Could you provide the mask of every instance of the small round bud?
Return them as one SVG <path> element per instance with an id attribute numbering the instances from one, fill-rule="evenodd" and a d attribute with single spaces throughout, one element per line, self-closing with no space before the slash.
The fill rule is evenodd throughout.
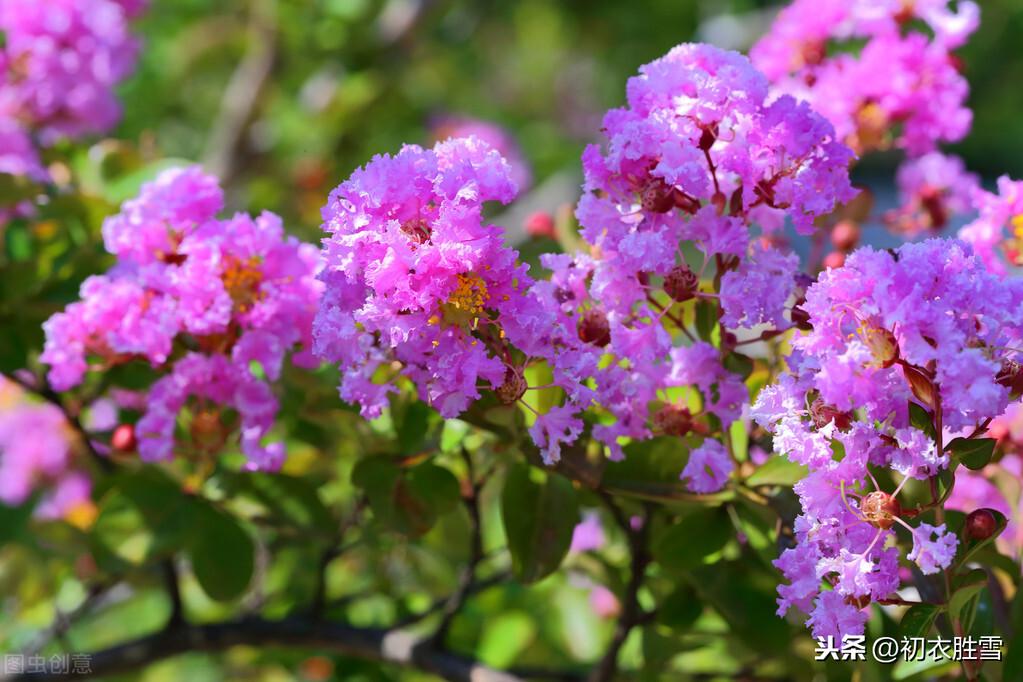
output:
<path id="1" fill-rule="evenodd" d="M 724 331 L 721 340 L 721 346 L 722 350 L 729 352 L 733 351 L 738 346 L 738 337 L 732 332 L 728 331 Z"/>
<path id="2" fill-rule="evenodd" d="M 902 510 L 901 506 L 896 498 L 882 491 L 874 491 L 861 499 L 861 511 L 864 517 L 870 524 L 882 529 L 887 529 L 895 524 L 895 519 L 901 516 Z"/>
<path id="3" fill-rule="evenodd" d="M 831 242 L 836 249 L 847 252 L 855 248 L 860 239 L 860 227 L 854 222 L 846 220 L 842 220 L 835 225 L 831 233 Z"/>
<path id="4" fill-rule="evenodd" d="M 842 267 L 845 261 L 845 254 L 839 251 L 832 251 L 826 255 L 823 261 L 823 267 L 826 269 L 836 269 Z"/>
<path id="5" fill-rule="evenodd" d="M 495 389 L 496 395 L 501 402 L 506 405 L 510 405 L 516 402 L 525 394 L 527 387 L 527 383 L 524 377 L 519 371 L 508 368 L 505 374 L 504 382 Z"/>
<path id="6" fill-rule="evenodd" d="M 716 140 L 716 135 L 712 128 L 703 128 L 699 142 L 699 148 L 704 151 L 709 151 L 712 147 Z"/>
<path id="7" fill-rule="evenodd" d="M 675 207 L 675 199 L 673 195 L 673 189 L 660 178 L 652 178 L 643 188 L 640 194 L 640 199 L 643 210 L 655 213 L 667 213 Z"/>
<path id="8" fill-rule="evenodd" d="M 976 540 L 985 540 L 990 538 L 996 533 L 998 524 L 996 516 L 991 509 L 986 508 L 983 508 L 972 511 L 966 518 L 964 527 L 967 537 Z"/>
<path id="9" fill-rule="evenodd" d="M 698 275 L 686 265 L 682 264 L 676 266 L 665 276 L 663 286 L 665 292 L 676 302 L 683 302 L 692 299 L 695 295 L 699 287 L 699 280 Z"/>
<path id="10" fill-rule="evenodd" d="M 115 429 L 111 438 L 111 446 L 114 451 L 125 453 L 134 451 L 137 447 L 137 443 L 134 426 L 131 424 L 120 424 Z"/>
<path id="11" fill-rule="evenodd" d="M 666 435 L 682 437 L 688 434 L 693 429 L 693 420 L 690 411 L 686 408 L 671 404 L 664 406 L 654 414 L 653 421 L 655 428 Z"/>
<path id="12" fill-rule="evenodd" d="M 537 211 L 526 217 L 525 226 L 526 232 L 533 237 L 542 237 L 553 238 L 556 236 L 554 219 L 548 211 Z"/>
<path id="13" fill-rule="evenodd" d="M 585 343 L 589 343 L 601 347 L 607 346 L 611 342 L 610 325 L 606 315 L 600 309 L 589 309 L 583 313 L 578 324 L 578 332 L 579 338 Z"/>

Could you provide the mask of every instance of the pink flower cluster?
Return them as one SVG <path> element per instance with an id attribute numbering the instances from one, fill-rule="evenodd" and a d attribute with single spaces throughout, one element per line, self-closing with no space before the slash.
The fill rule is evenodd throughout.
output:
<path id="1" fill-rule="evenodd" d="M 413 380 L 423 400 L 448 417 L 456 416 L 480 395 L 479 382 L 497 392 L 504 402 L 514 402 L 525 392 L 525 380 L 508 344 L 528 352 L 534 314 L 524 293 L 531 282 L 525 266 L 516 263 L 517 253 L 503 245 L 503 229 L 484 222 L 482 211 L 486 201 L 510 202 L 516 193 L 509 166 L 498 153 L 477 138 L 460 138 L 439 143 L 430 150 L 407 145 L 396 156 L 377 156 L 333 191 L 323 212 L 325 230 L 329 233 L 324 246 L 326 292 L 315 322 L 316 352 L 342 368 L 341 397 L 361 405 L 365 417 L 379 416 L 399 374 Z"/>
<path id="2" fill-rule="evenodd" d="M 890 145 L 892 131 L 897 131 L 896 144 L 914 156 L 932 151 L 937 143 L 958 141 L 968 132 L 973 117 L 964 104 L 969 89 L 952 52 L 963 44 L 979 23 L 979 8 L 973 1 L 959 1 L 953 10 L 947 0 L 797 0 L 782 10 L 770 31 L 750 50 L 753 63 L 773 82 L 776 92 L 794 95 L 808 102 L 834 124 L 840 138 L 861 153 Z"/>
<path id="3" fill-rule="evenodd" d="M 993 276 L 965 245 L 957 241 L 931 240 L 903 246 L 893 253 L 864 248 L 850 255 L 843 267 L 826 271 L 807 293 L 803 305 L 813 330 L 794 339 L 789 373 L 762 391 L 752 411 L 756 420 L 774 434 L 774 449 L 811 470 L 795 487 L 803 509 L 795 524 L 797 546 L 784 552 L 776 564 L 791 583 L 779 587 L 780 615 L 793 606 L 807 613 L 815 636 L 862 634 L 865 604 L 887 597 L 899 586 L 897 548 L 887 546 L 897 523 L 912 533 L 913 549 L 908 555 L 926 575 L 950 565 L 958 542 L 941 524 L 911 526 L 904 520 L 920 515 L 920 510 L 903 510 L 897 496 L 907 481 L 935 476 L 950 465 L 946 445 L 956 435 L 968 436 L 1007 407 L 1013 378 L 1018 374 L 1017 349 L 1022 330 L 1023 284 Z M 870 468 L 890 470 L 903 479 L 894 492 L 879 490 Z M 930 433 L 911 419 L 911 402 L 928 415 Z M 831 590 L 821 591 L 822 579 L 833 585 Z"/>
<path id="4" fill-rule="evenodd" d="M 63 138 L 76 138 L 109 130 L 120 117 L 120 107 L 113 90 L 133 69 L 137 53 L 137 42 L 129 32 L 128 21 L 143 9 L 144 3 L 136 0 L 5 0 L 0 5 L 0 33 L 5 37 L 0 52 L 0 141 L 0 172 L 23 174 L 38 180 L 45 176 L 39 165 L 38 153 L 30 138 L 45 146 Z"/>
<path id="5" fill-rule="evenodd" d="M 695 299 L 710 305 L 719 299 L 721 323 L 734 328 L 770 323 L 786 329 L 785 309 L 794 287 L 798 260 L 794 255 L 758 246 L 749 258 L 752 226 L 775 230 L 789 218 L 802 233 L 812 231 L 814 219 L 854 196 L 847 174 L 852 152 L 835 140 L 831 124 L 788 96 L 767 104 L 767 82 L 742 55 L 708 46 L 686 44 L 646 66 L 627 84 L 628 107 L 610 111 L 605 118 L 606 150 L 591 145 L 583 155 L 586 184 L 576 212 L 593 255 L 547 255 L 541 262 L 553 273 L 549 280 L 536 283 L 531 293 L 553 323 L 542 332 L 543 348 L 532 354 L 547 360 L 567 402 L 538 417 L 532 431 L 548 460 L 557 460 L 561 444 L 573 441 L 584 431 L 580 413 L 593 407 L 599 416 L 591 434 L 605 445 L 611 458 L 622 458 L 625 439 L 643 439 L 655 434 L 680 435 L 703 427 L 702 421 L 713 414 L 724 428 L 739 417 L 749 397 L 742 377 L 724 368 L 728 340 L 718 348 L 703 340 L 679 347 L 673 337 L 685 330 L 684 318 Z M 705 493 L 721 488 L 732 465 L 729 453 L 709 445 L 693 453 L 701 463 L 685 472 L 691 488 Z M 687 405 L 668 398 L 668 391 L 687 386 L 701 395 L 703 410 L 693 415 Z M 699 288 L 712 263 L 720 278 L 720 298 Z M 687 242 L 703 260 L 689 264 L 683 253 Z"/>
<path id="6" fill-rule="evenodd" d="M 16 384 L 0 377 L 0 503 L 7 505 L 18 505 L 26 502 L 36 488 L 46 490 L 37 504 L 35 514 L 42 518 L 59 518 L 78 505 L 89 500 L 91 484 L 87 475 L 73 467 L 73 437 L 62 413 L 53 405 L 31 402 Z"/>
<path id="7" fill-rule="evenodd" d="M 175 446 L 175 425 L 179 413 L 189 400 L 193 400 L 193 443 L 205 438 L 199 431 L 216 427 L 217 407 L 232 407 L 239 413 L 243 449 L 253 468 L 272 469 L 282 464 L 282 444 L 261 445 L 273 422 L 278 406 L 267 382 L 278 379 L 285 356 L 294 350 L 293 361 L 311 367 L 312 323 L 321 287 L 315 278 L 319 263 L 316 248 L 285 236 L 279 217 L 266 213 L 254 218 L 242 213 L 227 219 L 215 218 L 224 201 L 216 180 L 195 167 L 165 171 L 103 224 L 106 249 L 119 259 L 107 274 L 91 277 L 82 284 L 80 300 L 45 322 L 46 342 L 41 360 L 50 365 L 49 380 L 56 390 L 66 390 L 79 384 L 90 367 L 105 368 L 137 358 L 168 372 L 151 389 L 147 410 L 137 427 L 140 456 L 153 460 L 170 458 Z M 213 430 L 230 431 L 234 425 L 222 424 Z"/>
<path id="8" fill-rule="evenodd" d="M 973 206 L 978 213 L 977 218 L 959 230 L 958 237 L 969 244 L 992 272 L 1003 275 L 1009 271 L 1009 266 L 1023 265 L 1023 181 L 1012 180 L 1006 175 L 998 179 L 998 193 L 992 193 L 978 189 L 973 192 Z"/>

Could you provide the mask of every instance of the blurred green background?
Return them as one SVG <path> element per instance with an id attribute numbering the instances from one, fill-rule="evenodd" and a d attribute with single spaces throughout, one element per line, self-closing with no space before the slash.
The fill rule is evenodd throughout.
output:
<path id="1" fill-rule="evenodd" d="M 682 41 L 700 40 L 745 50 L 767 27 L 778 3 L 737 0 L 525 0 L 518 2 L 483 0 L 155 0 L 139 26 L 146 42 L 139 72 L 123 90 L 126 114 L 120 135 L 161 156 L 203 160 L 226 176 L 235 206 L 252 209 L 267 208 L 282 213 L 297 232 L 314 239 L 326 193 L 375 153 L 396 151 L 403 142 L 430 143 L 430 122 L 455 113 L 494 121 L 508 128 L 521 144 L 538 183 L 561 170 L 577 171 L 582 146 L 598 137 L 602 111 L 623 102 L 625 81 L 636 69 Z M 973 136 L 957 147 L 972 168 L 989 178 L 1005 172 L 1023 176 L 1022 55 L 1017 37 L 1023 32 L 1023 4 L 1017 0 L 984 0 L 982 27 L 961 54 L 972 87 L 971 104 L 976 113 Z"/>

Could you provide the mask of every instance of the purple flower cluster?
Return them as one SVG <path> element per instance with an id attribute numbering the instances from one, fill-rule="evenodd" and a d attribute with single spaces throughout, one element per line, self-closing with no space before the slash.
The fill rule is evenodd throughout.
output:
<path id="1" fill-rule="evenodd" d="M 628 107 L 610 111 L 605 118 L 606 150 L 591 145 L 583 155 L 586 184 L 576 212 L 592 255 L 546 255 L 541 262 L 553 274 L 530 292 L 551 322 L 541 332 L 542 348 L 531 354 L 547 360 L 567 402 L 538 417 L 532 431 L 548 460 L 557 460 L 561 444 L 573 441 L 584 429 L 578 413 L 593 408 L 599 416 L 591 434 L 605 445 L 611 458 L 622 458 L 625 439 L 643 439 L 655 434 L 678 435 L 701 429 L 698 421 L 713 414 L 725 428 L 739 417 L 749 397 L 743 378 L 722 366 L 727 350 L 702 341 L 679 347 L 674 343 L 695 300 L 714 305 L 718 294 L 701 290 L 701 281 L 712 265 L 720 275 L 720 321 L 734 328 L 769 323 L 785 328 L 784 310 L 795 283 L 796 256 L 758 247 L 748 261 L 752 226 L 773 230 L 790 218 L 800 232 L 812 231 L 814 219 L 854 196 L 847 174 L 852 152 L 835 140 L 831 124 L 788 96 L 767 104 L 768 83 L 743 56 L 704 45 L 685 44 L 643 68 L 627 85 Z M 698 456 L 710 466 L 695 465 L 685 476 L 694 490 L 709 492 L 722 486 L 732 459 L 708 445 Z M 697 391 L 704 407 L 698 414 L 667 395 L 683 387 Z M 682 252 L 687 242 L 702 258 L 702 263 L 688 263 Z"/>
<path id="2" fill-rule="evenodd" d="M 794 339 L 789 373 L 762 391 L 753 408 L 754 418 L 773 434 L 775 451 L 809 468 L 810 474 L 795 486 L 803 509 L 795 524 L 797 546 L 784 552 L 776 563 L 790 583 L 779 588 L 780 615 L 793 606 L 807 614 L 815 636 L 862 634 L 865 604 L 890 596 L 899 586 L 897 548 L 890 545 L 896 523 L 910 532 L 914 546 L 908 556 L 926 575 L 950 565 L 958 542 L 941 524 L 907 524 L 920 510 L 903 510 L 897 497 L 906 481 L 934 477 L 949 465 L 948 444 L 956 434 L 970 435 L 989 419 L 1002 413 L 1011 398 L 1008 377 L 1015 372 L 1023 308 L 1023 285 L 992 275 L 966 245 L 956 241 L 931 240 L 903 246 L 893 253 L 864 248 L 850 255 L 843 267 L 826 271 L 808 291 L 803 306 L 813 330 Z M 871 470 L 888 469 L 902 479 L 894 491 L 881 491 Z M 930 416 L 931 435 L 911 419 L 910 402 Z M 821 580 L 831 583 L 832 590 L 821 591 Z"/>
<path id="3" fill-rule="evenodd" d="M 0 377 L 0 503 L 7 505 L 23 504 L 38 487 L 46 490 L 36 506 L 36 515 L 43 518 L 60 518 L 79 505 L 88 502 L 91 486 L 88 476 L 73 467 L 72 434 L 62 413 L 53 405 L 30 402 L 16 384 Z"/>
<path id="4" fill-rule="evenodd" d="M 950 9 L 948 0 L 921 0 L 913 3 L 894 0 L 796 0 L 781 12 L 771 29 L 751 50 L 752 61 L 773 82 L 776 92 L 794 95 L 808 102 L 834 124 L 840 138 L 860 153 L 895 144 L 915 156 L 934 150 L 936 143 L 958 141 L 968 132 L 973 116 L 964 103 L 969 90 L 952 51 L 962 45 L 979 24 L 979 9 L 975 3 L 963 0 Z M 893 130 L 899 131 L 896 141 L 889 138 Z"/>
<path id="5" fill-rule="evenodd" d="M 129 33 L 128 20 L 142 10 L 144 2 L 132 0 L 5 0 L 0 5 L 0 33 L 5 37 L 0 52 L 0 141 L 0 172 L 23 174 L 38 180 L 43 177 L 36 148 L 29 140 L 30 136 L 45 147 L 62 138 L 76 138 L 109 130 L 120 117 L 120 107 L 113 88 L 133 70 L 137 52 L 137 42 Z"/>
<path id="6" fill-rule="evenodd" d="M 978 214 L 975 220 L 959 230 L 958 237 L 969 244 L 992 272 L 1003 275 L 1008 272 L 1008 266 L 1018 266 L 1023 264 L 1023 181 L 1012 180 L 1007 175 L 998 178 L 998 193 L 992 193 L 978 189 L 973 192 L 973 206 Z"/>
<path id="7" fill-rule="evenodd" d="M 475 137 L 444 141 L 429 149 L 406 145 L 396 156 L 377 156 L 333 191 L 323 212 L 324 228 L 330 235 L 325 241 L 322 279 L 327 287 L 315 323 L 316 352 L 342 368 L 341 397 L 361 405 L 365 417 L 379 416 L 398 376 L 413 380 L 423 400 L 449 418 L 457 415 L 479 396 L 480 381 L 509 405 L 521 397 L 526 388 L 521 365 L 512 355 L 511 347 L 529 353 L 534 313 L 525 294 L 531 282 L 526 266 L 518 264 L 516 252 L 503 246 L 503 229 L 485 222 L 482 213 L 486 201 L 510 202 L 516 193 L 509 166 L 497 152 Z"/>
<path id="8" fill-rule="evenodd" d="M 254 218 L 245 214 L 217 219 L 224 200 L 216 180 L 195 167 L 165 171 L 103 224 L 106 249 L 117 257 L 116 265 L 105 274 L 88 278 L 81 287 L 81 299 L 45 322 L 46 342 L 41 360 L 50 365 L 49 380 L 56 390 L 66 390 L 79 384 L 90 367 L 103 369 L 137 358 L 168 372 L 152 387 L 146 412 L 137 427 L 140 456 L 152 460 L 167 459 L 174 453 L 177 416 L 189 399 L 194 400 L 193 417 L 211 430 L 219 416 L 218 407 L 232 407 L 239 413 L 243 449 L 253 468 L 272 469 L 282 464 L 283 445 L 262 446 L 261 441 L 272 425 L 278 404 L 265 380 L 277 380 L 286 354 L 294 350 L 294 362 L 311 367 L 312 323 L 321 287 L 315 278 L 319 263 L 316 248 L 285 236 L 279 217 L 266 213 Z M 203 439 L 193 422 L 193 444 Z M 216 428 L 227 434 L 234 425 L 222 424 Z"/>

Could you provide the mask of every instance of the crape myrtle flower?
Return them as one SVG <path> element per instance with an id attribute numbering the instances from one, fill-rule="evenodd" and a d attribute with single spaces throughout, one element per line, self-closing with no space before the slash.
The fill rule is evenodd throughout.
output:
<path id="1" fill-rule="evenodd" d="M 87 475 L 75 466 L 74 445 L 75 437 L 62 412 L 53 404 L 32 402 L 22 389 L 13 382 L 0 377 L 0 504 L 11 506 L 25 503 L 36 490 L 44 490 L 34 509 L 35 517 L 46 519 L 62 518 L 78 510 L 85 511 L 90 505 L 91 484 Z"/>
<path id="2" fill-rule="evenodd" d="M 517 192 L 508 163 L 485 142 L 473 137 L 442 141 L 430 149 L 407 145 L 397 155 L 378 155 L 333 191 L 324 210 L 324 297 L 315 322 L 315 352 L 338 365 L 342 369 L 341 398 L 360 405 L 364 417 L 378 417 L 399 374 L 414 382 L 422 399 L 446 417 L 456 417 L 480 396 L 480 388 L 491 390 L 506 404 L 516 403 L 526 391 L 522 355 L 530 356 L 540 343 L 537 329 L 545 325 L 525 294 L 532 281 L 515 251 L 504 246 L 502 228 L 486 223 L 481 212 L 486 201 L 510 202 Z"/>
<path id="3" fill-rule="evenodd" d="M 315 278 L 319 265 L 317 249 L 285 235 L 280 219 L 271 213 L 215 218 L 224 201 L 216 180 L 195 167 L 168 170 L 142 188 L 137 198 L 125 202 L 120 213 L 104 221 L 104 242 L 117 261 L 108 273 L 88 278 L 81 287 L 81 299 L 45 322 L 46 343 L 40 360 L 50 365 L 48 380 L 57 391 L 76 387 L 91 368 L 107 368 L 132 360 L 144 360 L 167 375 L 153 386 L 137 434 L 140 454 L 145 460 L 170 458 L 175 448 L 174 427 L 176 416 L 187 404 L 210 421 L 224 408 L 234 408 L 241 417 L 241 444 L 252 468 L 277 469 L 284 458 L 280 446 L 264 447 L 260 442 L 272 424 L 278 407 L 267 382 L 278 380 L 285 357 L 290 353 L 294 363 L 312 367 L 312 323 L 322 285 Z"/>
<path id="4" fill-rule="evenodd" d="M 789 218 L 800 232 L 812 231 L 814 220 L 856 195 L 848 180 L 851 151 L 835 139 L 832 126 L 804 104 L 786 96 L 768 103 L 768 83 L 742 55 L 705 45 L 683 44 L 641 69 L 627 84 L 627 106 L 609 111 L 604 120 L 605 146 L 589 146 L 583 156 L 585 185 L 576 211 L 590 254 L 546 255 L 541 261 L 552 277 L 536 283 L 530 293 L 552 325 L 542 332 L 549 365 L 567 401 L 538 419 L 536 428 L 561 446 L 584 432 L 576 416 L 592 407 L 598 416 L 590 431 L 613 459 L 622 458 L 624 441 L 707 431 L 711 419 L 724 429 L 740 416 L 749 396 L 742 377 L 723 368 L 723 357 L 730 351 L 703 342 L 677 347 L 683 304 L 696 299 L 712 303 L 718 294 L 700 289 L 712 266 L 720 274 L 722 323 L 733 328 L 768 323 L 789 327 L 783 313 L 794 287 L 798 258 L 777 249 L 751 246 L 751 228 L 778 229 Z M 699 390 L 704 408 L 695 412 L 667 397 L 669 389 L 686 386 Z M 699 488 L 719 487 L 721 477 L 690 476 L 690 485 Z M 704 262 L 688 263 L 683 254 L 687 242 Z M 549 461 L 557 458 L 558 449 L 544 452 Z"/>
<path id="5" fill-rule="evenodd" d="M 913 547 L 906 557 L 928 575 L 946 568 L 954 557 L 958 539 L 941 524 L 908 524 L 921 510 L 903 508 L 897 496 L 908 480 L 933 477 L 949 466 L 949 453 L 941 448 L 956 434 L 970 434 L 1007 408 L 1012 390 L 1006 371 L 1017 366 L 1023 284 L 993 276 L 963 242 L 933 239 L 903 246 L 893 252 L 863 248 L 850 255 L 843 267 L 827 270 L 808 290 L 802 307 L 808 315 L 809 331 L 793 340 L 788 372 L 759 394 L 751 415 L 774 436 L 774 450 L 809 468 L 809 475 L 794 486 L 802 507 L 795 524 L 796 547 L 785 550 L 776 563 L 789 583 L 779 587 L 779 615 L 794 607 L 806 613 L 815 636 L 862 634 L 866 604 L 887 597 L 898 588 L 899 551 L 894 542 L 896 525 L 910 532 Z M 909 406 L 912 401 L 932 415 L 933 435 L 911 423 Z M 880 489 L 870 468 L 892 470 L 901 481 L 891 493 Z M 832 587 L 822 592 L 822 581 Z"/>
<path id="6" fill-rule="evenodd" d="M 1009 266 L 1023 265 L 1023 181 L 1012 180 L 1007 176 L 1001 176 L 997 183 L 997 194 L 977 188 L 972 195 L 973 206 L 977 213 L 977 218 L 959 230 L 958 237 L 971 245 L 975 252 L 992 272 L 1003 275 L 1009 271 Z"/>
<path id="7" fill-rule="evenodd" d="M 969 89 L 952 51 L 962 45 L 979 24 L 979 8 L 973 1 L 956 2 L 953 10 L 947 0 L 881 0 L 796 0 L 781 11 L 770 30 L 751 50 L 752 63 L 770 78 L 775 95 L 790 94 L 809 103 L 835 125 L 838 136 L 860 154 L 891 145 L 894 130 L 895 144 L 914 156 L 933 151 L 938 143 L 958 141 L 969 131 L 973 116 L 964 103 Z"/>
<path id="8" fill-rule="evenodd" d="M 480 119 L 457 115 L 444 115 L 436 118 L 431 125 L 432 135 L 437 142 L 453 138 L 465 138 L 474 137 L 493 148 L 506 160 L 510 167 L 510 177 L 520 193 L 525 190 L 532 184 L 532 171 L 518 143 L 510 131 L 495 123 Z"/>
<path id="9" fill-rule="evenodd" d="M 975 195 L 980 189 L 979 180 L 976 175 L 967 171 L 961 158 L 938 152 L 930 152 L 922 156 L 908 159 L 898 169 L 896 179 L 900 200 L 900 206 L 884 215 L 884 222 L 894 231 L 909 237 L 928 231 L 938 232 L 945 227 L 954 216 L 971 212 Z"/>
<path id="10" fill-rule="evenodd" d="M 113 88 L 134 69 L 138 49 L 137 40 L 129 33 L 128 19 L 140 11 L 143 3 L 133 0 L 118 1 L 112 0 L 5 0 L 0 5 L 0 32 L 5 36 L 0 51 L 0 118 L 16 119 L 32 131 L 45 146 L 63 138 L 76 138 L 108 131 L 119 119 L 121 110 Z"/>

